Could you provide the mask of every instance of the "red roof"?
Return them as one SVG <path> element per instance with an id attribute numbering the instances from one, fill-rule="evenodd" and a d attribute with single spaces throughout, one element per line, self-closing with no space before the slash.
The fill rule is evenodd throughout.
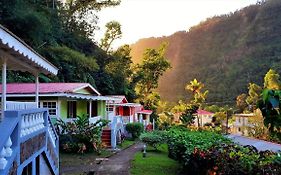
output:
<path id="1" fill-rule="evenodd" d="M 202 110 L 197 110 L 197 113 L 195 114 L 204 115 L 213 115 L 214 113 L 208 111 Z"/>
<path id="2" fill-rule="evenodd" d="M 149 114 L 149 115 L 152 114 L 153 111 L 151 110 L 142 110 L 136 113 Z"/>
<path id="3" fill-rule="evenodd" d="M 86 83 L 40 83 L 39 86 L 39 93 L 43 94 L 54 93 L 72 93 L 76 90 L 82 88 L 88 87 L 90 86 L 91 88 L 90 84 Z M 35 93 L 35 84 L 33 83 L 10 83 L 8 84 L 7 85 L 7 94 L 31 94 Z M 2 85 L 0 85 L 0 93 L 2 93 Z"/>

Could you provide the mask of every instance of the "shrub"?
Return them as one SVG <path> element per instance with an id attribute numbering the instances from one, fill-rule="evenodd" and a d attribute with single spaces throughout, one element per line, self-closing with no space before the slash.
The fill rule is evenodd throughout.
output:
<path id="1" fill-rule="evenodd" d="M 139 137 L 144 130 L 144 127 L 142 123 L 137 123 L 138 122 L 134 123 L 128 123 L 126 126 L 127 133 L 128 132 L 132 134 L 132 138 L 134 139 L 139 138 Z"/>
<path id="2" fill-rule="evenodd" d="M 257 149 L 251 146 L 241 146 L 234 144 L 229 140 L 225 138 L 220 134 L 207 131 L 191 131 L 175 128 L 169 130 L 167 134 L 168 138 L 169 157 L 179 161 L 183 166 L 184 170 L 190 174 L 235 174 L 243 175 L 250 174 L 281 174 L 281 158 L 277 154 L 268 151 L 264 152 L 258 152 Z"/>
<path id="3" fill-rule="evenodd" d="M 229 139 L 226 138 L 219 134 L 213 132 L 205 131 L 190 131 L 186 129 L 180 128 L 171 128 L 167 133 L 168 141 L 169 157 L 179 161 L 185 165 L 189 164 L 190 157 L 192 154 L 195 148 L 202 150 L 206 150 L 210 148 L 211 146 L 220 144 L 221 143 L 230 143 Z"/>
<path id="4" fill-rule="evenodd" d="M 244 175 L 248 174 L 252 175 L 259 174 L 281 174 L 280 162 L 278 162 L 279 157 L 275 153 L 268 151 L 262 152 L 258 152 L 255 147 L 249 146 L 240 146 L 233 144 L 221 144 L 219 145 L 213 146 L 206 151 L 198 150 L 200 149 L 195 149 L 190 159 L 190 163 L 186 166 L 186 170 L 193 174 L 205 174 L 208 172 L 212 172 L 212 174 L 238 174 Z M 195 169 L 199 166 L 203 168 Z"/>
<path id="5" fill-rule="evenodd" d="M 78 116 L 76 120 L 73 122 L 65 122 L 62 120 L 60 118 L 56 124 L 60 138 L 60 149 L 64 152 L 82 153 L 95 151 L 96 152 L 100 152 L 101 146 L 101 137 L 102 127 L 104 127 L 109 122 L 106 120 L 100 120 L 93 124 L 89 123 L 88 117 L 84 115 L 82 117 Z"/>
<path id="6" fill-rule="evenodd" d="M 153 147 L 157 150 L 157 147 L 161 144 L 165 143 L 166 141 L 166 136 L 164 131 L 151 131 L 153 132 L 148 132 L 141 134 L 140 139 L 143 142 Z"/>

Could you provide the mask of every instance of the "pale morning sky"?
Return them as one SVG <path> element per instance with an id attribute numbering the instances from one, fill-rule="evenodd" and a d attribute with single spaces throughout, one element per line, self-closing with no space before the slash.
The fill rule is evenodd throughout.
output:
<path id="1" fill-rule="evenodd" d="M 114 49 L 123 44 L 130 44 L 136 42 L 139 38 L 156 37 L 170 35 L 177 31 L 187 30 L 191 27 L 199 23 L 209 17 L 216 15 L 225 14 L 242 8 L 251 4 L 255 4 L 258 0 L 120 0 L 122 1 L 120 5 L 112 8 L 107 8 L 98 13 L 100 19 L 98 24 L 101 29 L 96 32 L 95 38 L 98 42 L 103 35 L 105 30 L 105 24 L 110 21 L 115 20 L 119 22 L 122 26 L 122 32 L 123 34 L 122 39 L 120 39 L 114 43 Z"/>

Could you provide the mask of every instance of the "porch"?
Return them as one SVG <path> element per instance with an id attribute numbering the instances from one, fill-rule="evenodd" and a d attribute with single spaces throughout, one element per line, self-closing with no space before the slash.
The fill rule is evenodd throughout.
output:
<path id="1" fill-rule="evenodd" d="M 48 115 L 48 109 L 31 109 L 27 110 L 8 110 L 4 112 L 5 118 L 0 124 L 0 131 L 6 131 L 4 132 L 0 132 L 0 175 L 13 174 L 50 174 L 45 171 L 56 174 L 60 173 L 59 172 L 59 148 L 58 144 L 59 140 L 55 130 Z"/>
<path id="2" fill-rule="evenodd" d="M 24 174 L 28 175 L 43 174 L 59 174 L 59 158 L 58 137 L 50 119 L 47 109 L 38 109 L 39 95 L 39 73 L 57 75 L 58 69 L 54 66 L 6 28 L 0 25 L 0 61 L 2 68 L 1 106 L 0 127 L 0 175 L 15 174 Z M 33 97 L 33 102 L 27 103 L 6 101 L 6 94 L 7 86 L 6 84 L 7 70 L 12 70 L 32 73 L 31 74 L 35 76 L 35 82 L 34 87 L 36 90 Z"/>

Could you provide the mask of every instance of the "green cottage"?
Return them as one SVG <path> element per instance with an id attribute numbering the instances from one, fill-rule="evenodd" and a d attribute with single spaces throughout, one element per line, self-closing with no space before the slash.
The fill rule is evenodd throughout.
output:
<path id="1" fill-rule="evenodd" d="M 66 121 L 70 121 L 74 119 L 78 116 L 86 115 L 89 116 L 91 122 L 94 122 L 101 118 L 107 119 L 106 112 L 106 100 L 115 100 L 110 97 L 103 96 L 93 87 L 87 83 L 39 83 L 39 102 L 38 106 L 41 108 L 48 108 L 49 114 L 53 121 L 60 118 Z M 11 83 L 7 85 L 7 104 L 9 107 L 9 109 L 18 109 L 14 101 L 21 102 L 29 102 L 34 105 L 35 97 L 35 84 L 31 83 Z"/>

